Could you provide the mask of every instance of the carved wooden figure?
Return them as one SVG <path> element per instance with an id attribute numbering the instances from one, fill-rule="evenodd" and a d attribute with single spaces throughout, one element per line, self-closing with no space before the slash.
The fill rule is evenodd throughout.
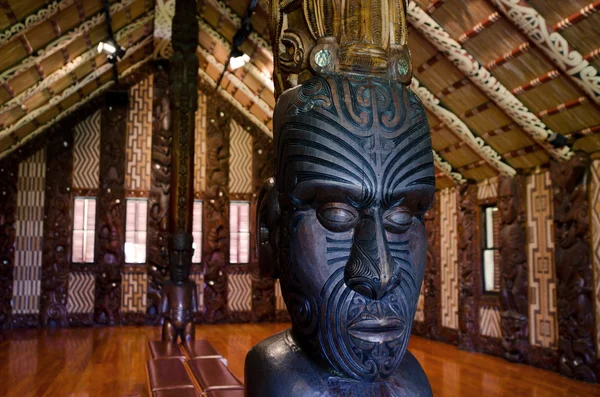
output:
<path id="1" fill-rule="evenodd" d="M 528 318 L 528 281 L 524 206 L 522 202 L 524 199 L 522 191 L 522 179 L 518 177 L 514 178 L 501 176 L 499 181 L 498 206 L 501 218 L 500 247 L 501 267 L 500 290 L 502 343 L 503 355 L 508 361 L 527 363 L 529 359 Z"/>
<path id="2" fill-rule="evenodd" d="M 273 43 L 277 54 L 281 45 L 287 54 L 280 54 L 276 74 L 278 88 L 294 87 L 280 94 L 274 113 L 275 176 L 266 183 L 259 198 L 257 227 L 259 262 L 263 276 L 280 278 L 282 293 L 292 320 L 292 328 L 263 341 L 252 349 L 246 358 L 246 396 L 427 396 L 432 394 L 427 377 L 417 360 L 406 350 L 425 269 L 427 243 L 423 216 L 431 206 L 436 188 L 430 135 L 425 111 L 419 99 L 403 84 L 410 82 L 410 58 L 405 42 L 404 1 L 308 1 L 273 2 L 275 33 Z"/>
<path id="3" fill-rule="evenodd" d="M 597 382 L 596 363 L 596 354 L 593 341 L 594 333 L 594 319 L 593 286 L 589 239 L 589 210 L 586 174 L 589 166 L 589 158 L 587 154 L 579 152 L 570 161 L 562 163 L 551 162 L 551 172 L 554 185 L 554 199 L 556 262 L 559 333 L 559 370 L 561 374 L 590 382 Z"/>
<path id="4" fill-rule="evenodd" d="M 160 307 L 160 312 L 164 319 L 162 335 L 162 340 L 177 342 L 179 337 L 181 341 L 194 340 L 195 330 L 193 318 L 193 314 L 198 311 L 196 284 L 189 279 L 193 254 L 193 236 L 183 231 L 179 231 L 169 237 L 169 262 L 170 280 L 163 285 Z"/>

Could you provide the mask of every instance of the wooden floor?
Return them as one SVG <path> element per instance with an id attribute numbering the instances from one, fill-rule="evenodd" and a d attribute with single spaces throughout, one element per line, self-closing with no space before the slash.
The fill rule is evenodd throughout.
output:
<path id="1" fill-rule="evenodd" d="M 160 338 L 160 328 L 144 327 L 103 328 L 55 330 L 24 330 L 0 335 L 0 397 L 37 397 L 48 396 L 71 397 L 124 397 L 147 396 L 144 363 L 148 356 L 146 342 Z M 561 377 L 557 374 L 530 367 L 511 364 L 503 360 L 479 354 L 462 352 L 451 346 L 414 337 L 408 347 L 422 364 L 429 378 L 436 397 L 474 396 L 481 397 L 512 396 L 524 397 L 567 396 L 600 396 L 600 386 L 586 384 Z M 243 380 L 243 368 L 245 355 L 249 348 L 268 336 L 286 328 L 287 324 L 273 324 L 243 325 L 197 326 L 197 339 L 208 339 L 229 361 L 229 366 L 235 375 Z"/>

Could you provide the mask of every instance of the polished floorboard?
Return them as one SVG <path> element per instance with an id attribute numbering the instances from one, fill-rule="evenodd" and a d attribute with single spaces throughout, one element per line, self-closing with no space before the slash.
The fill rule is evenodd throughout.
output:
<path id="1" fill-rule="evenodd" d="M 0 334 L 0 397 L 7 397 L 102 397 L 124 397 L 147 396 L 145 368 L 144 364 L 148 357 L 146 342 L 160 338 L 160 329 L 156 327 L 115 327 L 59 330 L 23 330 Z M 420 338 L 412 337 L 409 348 L 423 366 L 429 378 L 436 397 L 472 396 L 483 397 L 509 396 L 528 397 L 565 396 L 600 397 L 600 386 L 587 384 L 562 377 L 558 374 L 526 366 L 511 364 L 501 359 L 479 354 L 462 352 L 452 346 Z M 232 325 L 209 325 L 197 326 L 196 334 L 198 339 L 208 339 L 222 355 L 229 360 L 229 368 L 243 381 L 244 359 L 247 351 L 261 340 L 288 327 L 288 324 L 236 324 Z"/>

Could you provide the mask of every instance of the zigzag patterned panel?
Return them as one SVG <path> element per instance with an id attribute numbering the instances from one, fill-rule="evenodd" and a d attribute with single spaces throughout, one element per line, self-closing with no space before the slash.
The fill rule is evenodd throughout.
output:
<path id="1" fill-rule="evenodd" d="M 196 113 L 195 141 L 194 160 L 194 193 L 204 193 L 206 186 L 206 148 L 207 98 L 205 94 L 199 91 L 198 96 L 198 109 Z"/>
<path id="2" fill-rule="evenodd" d="M 538 174 L 532 175 L 527 178 L 527 209 L 528 241 L 529 299 L 530 343 L 536 346 L 556 348 L 558 336 L 557 325 L 556 290 L 556 279 L 554 249 L 554 235 L 552 197 L 552 184 L 549 171 Z"/>
<path id="3" fill-rule="evenodd" d="M 197 289 L 197 295 L 198 309 L 201 310 L 204 308 L 204 275 L 199 273 L 194 273 L 190 274 L 190 280 L 194 281 L 196 285 Z"/>
<path id="4" fill-rule="evenodd" d="M 498 177 L 493 177 L 485 180 L 477 184 L 477 197 L 478 201 L 496 200 L 498 196 Z"/>
<path id="5" fill-rule="evenodd" d="M 100 138 L 101 125 L 100 121 L 100 111 L 98 111 L 74 127 L 74 172 L 73 187 L 77 189 L 99 189 Z"/>
<path id="6" fill-rule="evenodd" d="M 287 310 L 282 294 L 280 282 L 281 281 L 277 280 L 275 282 L 275 294 L 276 302 L 275 300 L 276 308 L 276 312 Z"/>
<path id="7" fill-rule="evenodd" d="M 457 226 L 457 196 L 458 194 L 455 188 L 443 189 L 439 194 L 440 202 L 441 230 L 440 242 L 441 252 L 440 258 L 441 274 L 441 308 L 442 314 L 441 323 L 443 327 L 454 329 L 458 329 L 458 265 Z"/>
<path id="8" fill-rule="evenodd" d="M 67 302 L 67 309 L 69 313 L 78 314 L 84 313 L 85 314 L 90 314 L 94 312 L 95 277 L 94 273 L 69 273 L 69 292 Z"/>
<path id="9" fill-rule="evenodd" d="M 228 306 L 229 310 L 234 312 L 245 311 L 250 311 L 252 307 L 251 296 L 252 293 L 251 288 L 251 274 L 234 274 L 230 273 L 228 276 Z"/>
<path id="10" fill-rule="evenodd" d="M 13 314 L 39 314 L 41 273 L 43 246 L 43 232 L 45 188 L 46 154 L 44 148 L 19 164 L 18 175 L 17 214 L 15 224 L 16 228 L 15 257 L 13 284 Z"/>
<path id="11" fill-rule="evenodd" d="M 146 312 L 148 277 L 146 273 L 124 273 L 122 277 L 121 312 L 125 313 L 129 312 L 142 313 Z"/>
<path id="12" fill-rule="evenodd" d="M 501 338 L 501 328 L 500 321 L 501 323 L 500 309 L 493 307 L 480 307 L 479 312 L 479 318 L 480 332 L 482 336 L 487 336 L 497 338 Z"/>
<path id="13" fill-rule="evenodd" d="M 229 160 L 230 170 L 229 188 L 231 193 L 252 193 L 252 137 L 239 124 L 232 120 L 231 122 L 230 151 L 231 155 Z"/>
<path id="14" fill-rule="evenodd" d="M 130 103 L 127 124 L 127 163 L 125 177 L 125 186 L 126 190 L 149 191 L 151 182 L 151 161 L 152 139 L 152 107 L 153 75 L 149 75 L 148 77 L 130 89 Z"/>
<path id="15" fill-rule="evenodd" d="M 600 327 L 600 160 L 594 160 L 590 168 L 591 170 L 590 197 L 590 206 L 591 220 L 590 224 L 592 248 L 592 261 L 594 280 L 595 319 L 595 322 L 597 331 L 595 335 L 596 350 L 598 358 L 600 358 Z"/>

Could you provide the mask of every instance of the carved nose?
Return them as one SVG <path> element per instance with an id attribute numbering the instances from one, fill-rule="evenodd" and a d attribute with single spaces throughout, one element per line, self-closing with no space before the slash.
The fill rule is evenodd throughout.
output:
<path id="1" fill-rule="evenodd" d="M 376 215 L 363 215 L 356 226 L 349 260 L 344 269 L 344 279 L 347 286 L 362 295 L 373 300 L 380 300 L 399 285 L 400 278 L 396 271 L 396 264 L 390 252 L 380 216 Z"/>

